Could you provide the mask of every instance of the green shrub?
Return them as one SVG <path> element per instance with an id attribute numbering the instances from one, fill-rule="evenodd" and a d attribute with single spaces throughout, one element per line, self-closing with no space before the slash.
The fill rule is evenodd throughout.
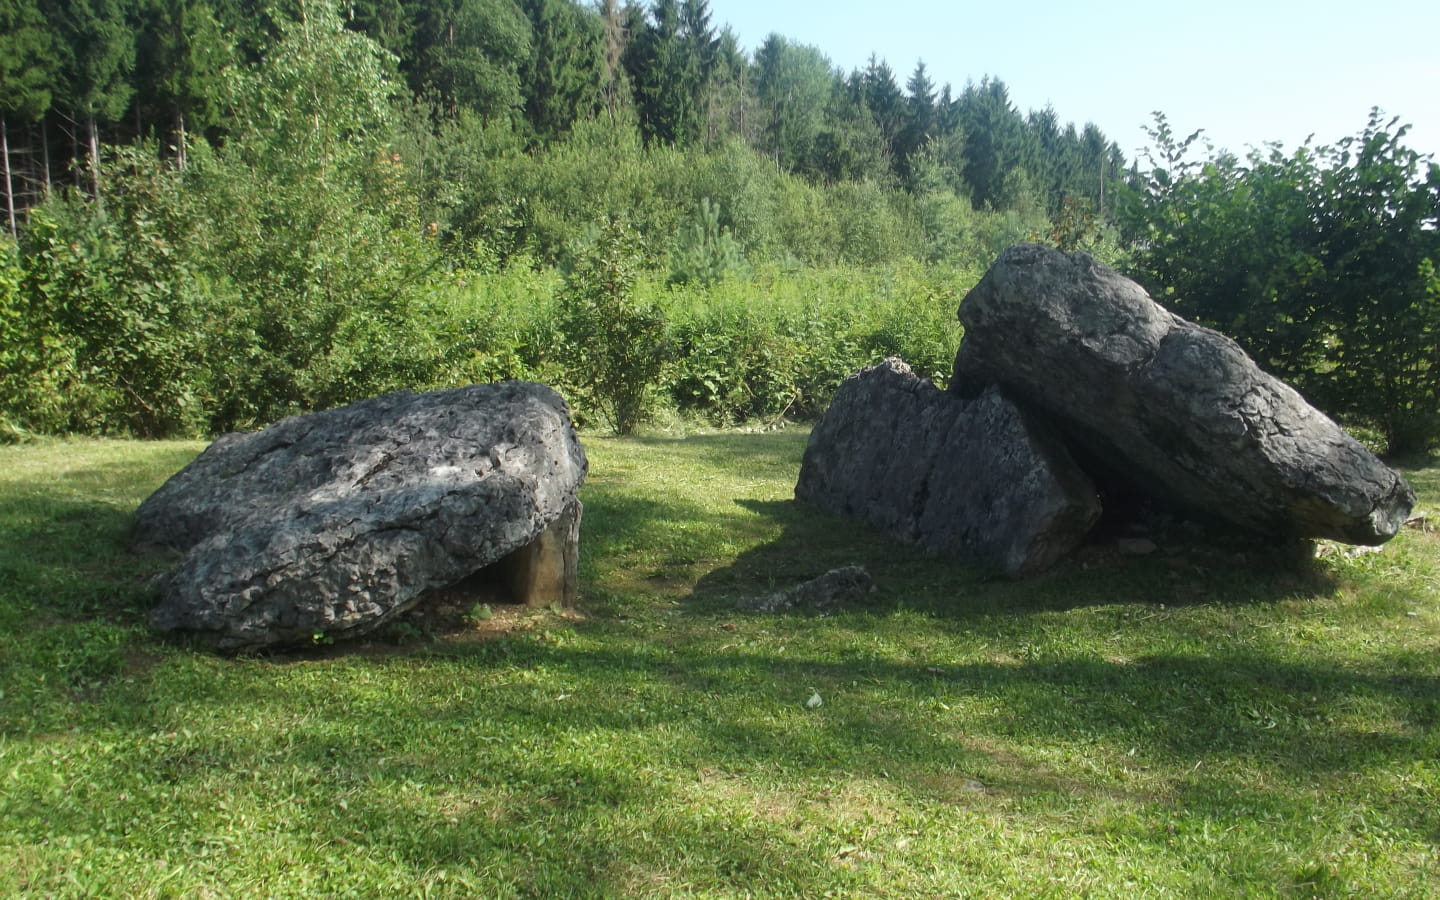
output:
<path id="1" fill-rule="evenodd" d="M 662 311 L 653 305 L 637 302 L 633 296 L 636 276 L 642 254 L 635 231 L 612 218 L 604 224 L 595 243 L 579 255 L 561 293 L 559 315 L 560 357 L 568 383 L 578 390 L 584 408 L 596 409 L 617 434 L 631 434 L 650 412 L 654 388 L 667 359 L 666 319 Z"/>
<path id="2" fill-rule="evenodd" d="M 957 295 L 974 277 L 945 270 L 906 265 L 871 269 L 845 268 L 791 272 L 762 268 L 750 281 L 728 281 L 707 287 L 693 285 L 673 289 L 668 298 L 675 358 L 666 384 L 676 406 L 724 425 L 783 415 L 803 420 L 821 414 L 844 377 L 891 354 L 907 359 L 920 374 L 943 382 L 948 377 L 961 332 L 954 313 Z"/>
<path id="3" fill-rule="evenodd" d="M 27 262 L 17 245 L 6 237 L 0 237 L 0 440 L 12 441 L 34 431 L 55 431 L 64 429 L 70 418 L 65 410 L 66 386 L 74 380 L 73 357 L 59 338 L 42 307 L 38 308 L 28 290 Z"/>
<path id="4" fill-rule="evenodd" d="M 422 315 L 435 344 L 438 361 L 431 386 L 442 387 L 516 379 L 555 381 L 556 349 L 560 344 L 556 305 L 562 281 L 555 269 L 536 267 L 531 259 L 522 254 L 493 272 L 455 271 L 432 282 Z"/>
<path id="5" fill-rule="evenodd" d="M 802 398 L 804 348 L 795 338 L 750 311 L 721 309 L 683 323 L 675 328 L 676 363 L 668 388 L 680 410 L 699 412 L 718 425 L 736 424 L 758 416 L 780 415 L 792 409 Z"/>
<path id="6" fill-rule="evenodd" d="M 193 219 L 175 173 L 154 162 L 144 149 L 122 151 L 106 168 L 107 196 L 101 201 L 84 200 L 71 193 L 61 193 L 31 212 L 21 248 L 23 269 L 5 316 L 14 341 L 3 362 L 4 377 L 12 386 L 6 418 L 19 427 L 45 431 L 80 431 L 158 436 L 203 431 L 209 386 L 202 345 L 211 324 L 213 300 L 186 249 Z"/>
<path id="7" fill-rule="evenodd" d="M 1434 269 L 1440 257 L 1440 167 L 1402 144 L 1407 129 L 1374 113 L 1363 131 L 1330 147 L 1303 146 L 1286 155 L 1277 147 L 1251 151 L 1244 161 L 1224 152 L 1202 162 L 1186 158 L 1196 136 L 1177 141 L 1163 116 L 1157 116 L 1150 172 L 1138 174 L 1121 207 L 1123 221 L 1137 247 L 1131 271 L 1161 302 L 1236 339 L 1261 364 L 1292 383 L 1331 415 L 1379 429 L 1394 454 L 1422 452 L 1440 440 L 1440 295 Z"/>

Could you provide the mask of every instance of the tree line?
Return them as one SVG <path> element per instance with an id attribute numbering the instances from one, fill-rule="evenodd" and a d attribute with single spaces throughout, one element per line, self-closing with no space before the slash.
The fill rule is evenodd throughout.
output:
<path id="1" fill-rule="evenodd" d="M 1007 244 L 1027 239 L 1090 252 L 1142 282 L 1161 303 L 1226 333 L 1323 408 L 1399 453 L 1433 447 L 1440 428 L 1440 167 L 1404 146 L 1405 126 L 1376 114 L 1360 133 L 1330 145 L 1199 156 L 1200 133 L 1181 140 L 1159 115 L 1145 157 L 1128 163 L 1097 127 L 1062 124 L 1053 109 L 1019 112 L 999 78 L 937 87 L 921 62 L 903 83 L 883 59 L 843 73 L 817 48 L 774 34 L 748 54 L 701 0 L 653 0 L 648 5 L 530 0 L 0 0 L 0 146 L 8 235 L 0 236 L 0 435 L 68 431 L 157 435 L 238 429 L 391 389 L 520 376 L 551 381 L 586 408 L 632 427 L 656 397 L 724 423 L 819 409 L 838 378 L 881 355 L 902 355 L 941 378 L 955 341 L 954 284 L 976 277 Z"/>
<path id="2" fill-rule="evenodd" d="M 309 0 L 5 0 L 0 5 L 0 101 L 8 222 L 13 235 L 18 216 L 58 183 L 92 181 L 99 173 L 101 147 L 152 138 L 181 165 L 193 135 L 220 141 L 236 127 L 230 72 L 258 64 L 290 28 L 333 15 L 386 50 L 409 98 L 429 111 L 430 129 L 466 115 L 509 130 L 531 152 L 561 140 L 578 125 L 602 116 L 636 131 L 646 146 L 708 147 L 736 139 L 773 160 L 779 170 L 829 182 L 871 179 L 906 187 L 941 179 L 978 208 L 1008 208 L 1030 201 L 1055 212 L 1067 197 L 1103 209 L 1126 164 L 1118 147 L 1093 125 L 1062 124 L 1052 108 L 1021 114 L 1001 80 L 988 76 L 959 90 L 936 85 L 920 61 L 902 87 L 894 70 L 880 58 L 846 74 L 818 49 L 772 33 L 752 55 L 741 50 L 733 30 L 714 24 L 707 0 L 654 0 L 648 5 L 610 0 L 591 6 L 567 0 L 358 0 L 332 7 Z"/>

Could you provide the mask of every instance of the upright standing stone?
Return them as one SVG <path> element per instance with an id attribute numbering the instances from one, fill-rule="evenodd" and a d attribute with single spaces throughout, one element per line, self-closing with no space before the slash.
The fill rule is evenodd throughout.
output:
<path id="1" fill-rule="evenodd" d="M 796 498 L 832 512 L 861 519 L 894 538 L 1018 574 L 1041 570 L 1075 548 L 1101 512 L 1094 488 L 1063 447 L 1030 421 L 995 388 L 970 401 L 939 390 L 896 358 L 848 377 L 810 436 L 796 489 Z"/>

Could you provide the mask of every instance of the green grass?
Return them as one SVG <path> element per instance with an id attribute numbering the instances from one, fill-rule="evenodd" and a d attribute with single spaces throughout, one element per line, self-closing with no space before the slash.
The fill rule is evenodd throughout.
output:
<path id="1" fill-rule="evenodd" d="M 128 513 L 201 445 L 55 441 L 0 449 L 0 896 L 897 897 L 1440 897 L 1440 535 L 1410 528 L 1377 555 L 1330 554 L 1305 570 L 1199 551 L 1126 560 L 1101 552 L 1030 581 L 1012 582 L 914 552 L 790 502 L 804 431 L 619 439 L 586 435 L 593 471 L 584 491 L 582 618 L 503 611 L 465 631 L 394 630 L 365 646 L 259 658 L 226 659 L 150 635 L 142 626 L 153 563 L 126 554 Z M 733 603 L 853 562 L 868 566 L 879 588 L 864 604 L 831 617 L 738 615 Z M 1427 509 L 1440 499 L 1440 467 L 1411 470 Z"/>

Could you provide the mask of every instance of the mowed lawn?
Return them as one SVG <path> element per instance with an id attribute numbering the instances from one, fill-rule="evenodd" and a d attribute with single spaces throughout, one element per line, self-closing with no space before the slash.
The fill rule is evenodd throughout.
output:
<path id="1" fill-rule="evenodd" d="M 0 448 L 0 897 L 91 897 L 1440 897 L 1440 533 L 1440 463 L 1407 469 L 1430 515 L 1375 554 L 1328 546 L 1308 565 L 1228 550 L 1164 546 L 1153 555 L 1127 558 L 1099 545 L 1042 577 L 1016 582 L 914 551 L 792 503 L 805 431 L 615 438 L 586 434 L 592 473 L 583 491 L 582 605 L 577 614 L 527 612 L 452 596 L 361 644 L 231 659 L 146 631 L 147 580 L 164 562 L 131 557 L 125 540 L 133 508 L 203 444 L 56 440 Z M 878 590 L 835 616 L 738 614 L 734 604 L 852 563 L 868 566 Z"/>

